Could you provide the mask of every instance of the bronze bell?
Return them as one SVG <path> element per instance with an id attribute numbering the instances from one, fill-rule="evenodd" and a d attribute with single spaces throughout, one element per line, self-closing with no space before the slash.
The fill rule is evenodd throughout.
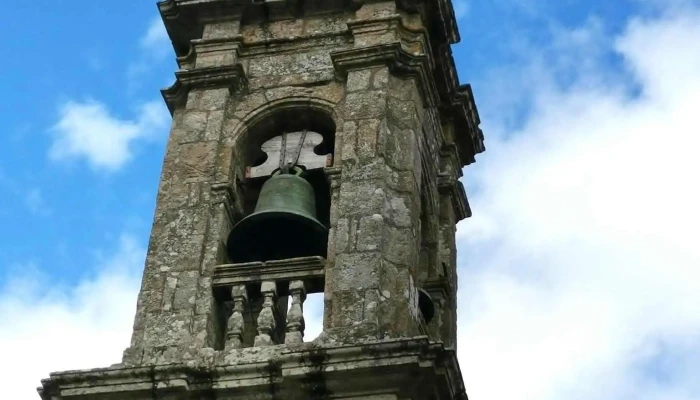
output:
<path id="1" fill-rule="evenodd" d="M 265 261 L 310 256 L 326 256 L 328 229 L 316 219 L 316 208 L 313 188 L 310 183 L 300 176 L 301 170 L 297 168 L 297 174 L 282 172 L 276 173 L 263 184 L 254 212 L 237 223 L 228 236 L 227 249 L 231 262 L 236 263 L 256 261 Z"/>

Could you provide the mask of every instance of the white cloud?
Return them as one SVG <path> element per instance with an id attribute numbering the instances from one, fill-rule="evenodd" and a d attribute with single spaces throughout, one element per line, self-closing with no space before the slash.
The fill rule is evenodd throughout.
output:
<path id="1" fill-rule="evenodd" d="M 59 108 L 59 120 L 53 127 L 54 139 L 49 152 L 49 157 L 54 160 L 85 159 L 92 168 L 113 171 L 119 169 L 132 157 L 135 145 L 139 140 L 157 137 L 170 119 L 165 107 L 160 100 L 142 103 L 136 111 L 137 115 L 132 118 L 121 118 L 114 115 L 107 105 L 95 100 L 75 101 L 70 100 Z M 139 41 L 140 52 L 136 60 L 127 67 L 128 82 L 127 87 L 133 89 L 139 85 L 142 74 L 167 55 L 171 48 L 168 42 L 168 36 L 160 17 L 152 20 L 145 34 Z"/>
<path id="2" fill-rule="evenodd" d="M 128 346 L 145 250 L 137 245 L 132 237 L 122 236 L 117 251 L 99 261 L 95 276 L 81 281 L 76 287 L 65 287 L 47 279 L 31 265 L 11 269 L 13 275 L 0 290 L 0 352 L 6 362 L 0 363 L 0 374 L 3 378 L 3 398 L 22 400 L 37 399 L 36 387 L 51 372 L 62 370 L 101 367 L 121 361 L 122 351 Z"/>
<path id="3" fill-rule="evenodd" d="M 157 16 L 150 21 L 148 29 L 139 41 L 140 51 L 136 59 L 127 66 L 128 91 L 135 91 L 140 88 L 143 83 L 143 77 L 152 72 L 155 66 L 161 63 L 169 56 L 174 56 L 173 48 L 163 22 L 160 16 Z M 172 80 L 169 74 L 168 81 Z"/>
<path id="4" fill-rule="evenodd" d="M 531 79 L 518 87 L 529 89 L 534 104 L 520 128 L 513 130 L 486 109 L 487 152 L 466 173 L 474 217 L 459 226 L 461 273 L 459 357 L 470 397 L 477 400 L 526 399 L 598 399 L 685 400 L 700 399 L 697 373 L 700 369 L 700 251 L 696 241 L 700 234 L 700 186 L 696 183 L 700 164 L 695 153 L 700 144 L 698 135 L 700 92 L 700 9 L 687 6 L 651 19 L 634 19 L 619 37 L 602 40 L 597 21 L 557 39 L 550 49 L 534 51 L 530 64 L 512 72 L 509 79 Z M 616 76 L 604 68 L 605 43 L 613 43 L 628 68 L 625 76 Z"/>
<path id="5" fill-rule="evenodd" d="M 53 140 L 49 153 L 50 158 L 56 160 L 79 159 L 84 158 L 93 169 L 115 170 L 124 165 L 132 157 L 135 141 L 154 138 L 164 127 L 169 119 L 168 115 L 163 104 L 159 102 L 142 103 L 137 117 L 133 120 L 117 118 L 111 114 L 104 104 L 95 101 L 79 102 L 69 101 L 59 109 L 59 119 L 52 129 L 54 135 Z"/>
<path id="6" fill-rule="evenodd" d="M 15 265 L 5 269 L 9 278 L 0 289 L 0 351 L 7 362 L 0 364 L 0 374 L 3 378 L 3 398 L 18 400 L 33 400 L 38 398 L 36 389 L 51 372 L 102 367 L 121 362 L 122 351 L 128 347 L 146 250 L 130 235 L 122 235 L 114 252 L 106 255 L 99 253 L 97 265 L 87 271 L 94 271 L 93 275 L 83 279 L 75 286 L 67 286 L 48 279 L 35 264 Z M 305 341 L 310 341 L 320 334 L 323 308 L 323 294 L 308 295 L 305 307 L 307 322 Z"/>
<path id="7" fill-rule="evenodd" d="M 165 47 L 167 49 L 169 38 L 161 17 L 159 16 L 152 19 L 145 34 L 140 41 L 141 49 L 161 51 Z"/>
<path id="8" fill-rule="evenodd" d="M 455 18 L 458 20 L 463 18 L 468 14 L 470 6 L 467 0 L 455 0 L 453 1 L 453 5 L 455 16 Z"/>

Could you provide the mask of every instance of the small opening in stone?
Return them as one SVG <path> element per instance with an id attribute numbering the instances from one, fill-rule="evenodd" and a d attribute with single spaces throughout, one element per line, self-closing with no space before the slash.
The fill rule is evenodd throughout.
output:
<path id="1" fill-rule="evenodd" d="M 324 298 L 324 293 L 313 293 L 308 295 L 304 304 L 304 311 L 306 330 L 305 328 L 304 342 L 310 342 L 317 338 L 321 333 L 323 329 Z"/>
<path id="2" fill-rule="evenodd" d="M 324 298 L 323 293 L 312 293 L 307 295 L 306 299 L 303 306 L 303 312 L 305 323 L 304 342 L 311 342 L 319 336 L 323 328 L 323 324 Z M 291 307 L 292 301 L 291 296 L 289 297 L 288 304 L 287 313 Z"/>

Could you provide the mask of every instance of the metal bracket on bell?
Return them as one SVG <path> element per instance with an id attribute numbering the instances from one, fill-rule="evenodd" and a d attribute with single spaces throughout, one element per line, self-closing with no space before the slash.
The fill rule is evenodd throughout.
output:
<path id="1" fill-rule="evenodd" d="M 304 171 L 302 168 L 297 165 L 286 165 L 270 174 L 273 176 L 281 174 L 288 174 L 297 176 L 301 176 L 301 175 Z M 290 173 L 291 170 L 295 171 L 295 173 Z"/>

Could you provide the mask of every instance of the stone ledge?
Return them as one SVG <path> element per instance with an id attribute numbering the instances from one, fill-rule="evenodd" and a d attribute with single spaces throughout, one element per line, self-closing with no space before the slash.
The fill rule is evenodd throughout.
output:
<path id="1" fill-rule="evenodd" d="M 331 53 L 331 57 L 335 70 L 342 78 L 346 77 L 349 70 L 354 69 L 385 65 L 394 73 L 401 76 L 412 76 L 417 78 L 418 86 L 425 101 L 424 107 L 432 107 L 436 105 L 437 99 L 437 90 L 429 68 L 429 58 L 423 54 L 414 55 L 407 52 L 402 48 L 401 43 L 384 44 L 351 49 Z"/>
<path id="2" fill-rule="evenodd" d="M 253 348 L 236 350 L 227 355 L 223 364 L 212 359 L 210 363 L 193 363 L 129 367 L 117 366 L 99 369 L 54 373 L 44 380 L 38 391 L 43 400 L 149 399 L 158 398 L 180 399 L 185 398 L 230 398 L 269 399 L 273 391 L 276 399 L 321 399 L 380 394 L 394 394 L 403 399 L 468 400 L 454 350 L 445 349 L 442 343 L 431 342 L 425 337 L 368 342 L 360 345 L 338 345 L 319 343 L 307 343 L 293 347 L 281 345 L 265 348 L 263 354 Z"/>
<path id="3" fill-rule="evenodd" d="M 236 64 L 226 66 L 199 68 L 191 70 L 180 70 L 175 73 L 176 77 L 176 82 L 170 87 L 161 91 L 169 110 L 172 114 L 176 108 L 184 105 L 187 99 L 187 95 L 190 89 L 195 88 L 205 88 L 226 87 L 233 93 L 237 92 L 245 87 L 247 83 L 245 73 L 241 64 Z"/>
<path id="4" fill-rule="evenodd" d="M 300 280 L 309 281 L 308 293 L 322 292 L 325 273 L 326 260 L 319 256 L 312 256 L 281 260 L 220 265 L 215 267 L 212 280 L 212 285 L 215 291 L 225 293 L 225 289 L 237 284 L 258 283 L 264 281 L 285 281 Z"/>
<path id="5" fill-rule="evenodd" d="M 483 133 L 479 126 L 481 121 L 478 112 L 471 87 L 468 83 L 458 87 L 453 100 L 452 105 L 453 114 L 455 121 L 455 140 L 458 147 L 461 161 L 465 166 L 475 162 L 475 155 L 485 151 Z M 465 132 L 465 134 L 457 134 L 457 132 Z"/>
<path id="6" fill-rule="evenodd" d="M 469 218 L 473 215 L 469 204 L 463 184 L 453 175 L 438 175 L 438 189 L 440 193 L 449 195 L 455 213 L 456 223 L 466 218 Z"/>

